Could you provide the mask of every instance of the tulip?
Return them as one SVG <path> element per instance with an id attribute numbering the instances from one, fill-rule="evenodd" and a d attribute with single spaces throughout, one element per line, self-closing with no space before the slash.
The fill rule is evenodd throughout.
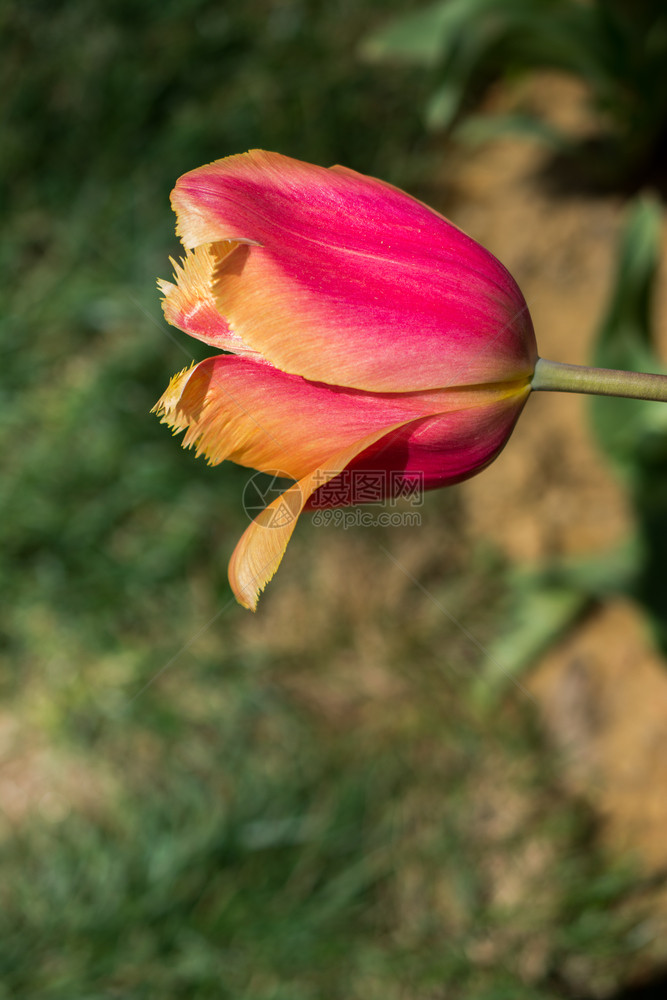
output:
<path id="1" fill-rule="evenodd" d="M 502 450 L 530 392 L 538 355 L 531 320 L 519 287 L 501 263 L 441 215 L 391 185 L 339 166 L 327 169 L 255 149 L 193 170 L 179 179 L 171 197 L 186 255 L 175 267 L 174 282 L 160 282 L 167 321 L 222 352 L 176 375 L 154 409 L 175 432 L 184 431 L 183 444 L 216 465 L 226 459 L 265 472 L 284 471 L 295 483 L 251 523 L 237 545 L 229 566 L 230 584 L 240 604 L 252 608 L 279 565 L 299 514 L 306 508 L 348 502 L 340 489 L 343 477 L 374 470 L 386 471 L 394 495 L 411 483 L 430 489 L 461 481 L 485 468 Z M 289 510 L 292 516 L 277 518 L 278 509 Z"/>

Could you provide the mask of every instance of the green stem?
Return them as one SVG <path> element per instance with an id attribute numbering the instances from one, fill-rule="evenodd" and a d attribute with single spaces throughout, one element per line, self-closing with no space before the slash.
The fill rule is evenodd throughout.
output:
<path id="1" fill-rule="evenodd" d="M 559 391 L 623 397 L 667 402 L 667 375 L 654 374 L 571 365 L 539 358 L 536 364 L 531 386 L 534 391 Z"/>

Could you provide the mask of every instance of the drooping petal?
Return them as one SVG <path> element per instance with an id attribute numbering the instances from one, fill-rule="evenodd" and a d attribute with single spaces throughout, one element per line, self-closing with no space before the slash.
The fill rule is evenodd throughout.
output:
<path id="1" fill-rule="evenodd" d="M 185 431 L 183 446 L 196 448 L 196 455 L 204 455 L 212 465 L 227 459 L 262 471 L 281 472 L 293 479 L 300 479 L 327 459 L 370 434 L 385 435 L 390 427 L 433 415 L 458 410 L 471 411 L 470 424 L 484 422 L 479 413 L 508 398 L 507 407 L 517 406 L 516 394 L 523 392 L 523 383 L 488 387 L 467 387 L 420 394 L 374 394 L 311 382 L 279 371 L 270 365 L 234 355 L 220 355 L 208 359 L 174 377 L 154 409 L 175 432 Z"/>
<path id="2" fill-rule="evenodd" d="M 228 572 L 230 585 L 239 603 L 250 610 L 255 610 L 259 596 L 278 568 L 300 515 L 314 491 L 341 472 L 355 456 L 369 447 L 389 430 L 395 429 L 390 427 L 372 433 L 344 449 L 325 458 L 321 468 L 315 469 L 303 477 L 266 508 L 253 520 L 240 539 L 230 560 Z"/>
<path id="3" fill-rule="evenodd" d="M 317 381 L 374 391 L 397 392 L 514 380 L 532 373 L 537 352 L 531 323 L 522 294 L 505 268 L 488 252 L 431 209 L 388 184 L 339 167 L 328 169 L 256 150 L 213 163 L 181 176 L 172 195 L 180 235 L 188 248 L 231 240 L 247 244 L 240 254 L 231 254 L 217 266 L 213 292 L 218 310 L 237 337 L 281 370 Z"/>

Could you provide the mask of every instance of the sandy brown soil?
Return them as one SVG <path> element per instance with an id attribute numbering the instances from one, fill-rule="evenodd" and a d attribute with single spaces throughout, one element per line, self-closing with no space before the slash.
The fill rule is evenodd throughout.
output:
<path id="1" fill-rule="evenodd" d="M 616 600 L 599 609 L 538 664 L 526 683 L 538 701 L 544 722 L 563 755 L 566 780 L 599 811 L 606 840 L 617 850 L 635 855 L 650 874 L 667 870 L 667 669 L 652 646 L 647 625 L 639 610 L 629 603 Z M 456 223 L 487 246 L 510 268 L 523 290 L 532 313 L 542 357 L 573 363 L 586 363 L 610 287 L 618 235 L 624 208 L 621 197 L 594 198 L 575 193 L 558 197 L 547 190 L 539 175 L 546 153 L 530 141 L 504 140 L 465 154 L 465 165 L 450 164 L 445 179 L 456 194 Z M 476 531 L 490 538 L 513 560 L 531 563 L 556 556 L 600 552 L 624 537 L 631 520 L 625 497 L 590 437 L 584 396 L 545 393 L 533 395 L 505 452 L 487 472 L 463 486 L 468 515 Z M 581 93 L 569 81 L 545 76 L 533 92 L 562 121 L 577 124 L 586 119 Z M 665 292 L 659 294 L 656 322 L 664 353 L 667 330 Z"/>

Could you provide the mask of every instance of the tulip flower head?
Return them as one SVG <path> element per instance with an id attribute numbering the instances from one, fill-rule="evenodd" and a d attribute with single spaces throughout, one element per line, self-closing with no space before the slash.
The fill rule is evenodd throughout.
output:
<path id="1" fill-rule="evenodd" d="M 161 281 L 164 313 L 169 322 L 221 352 L 176 375 L 154 409 L 175 432 L 184 431 L 183 444 L 216 465 L 226 459 L 267 473 L 282 469 L 295 483 L 255 518 L 239 541 L 229 566 L 230 584 L 240 604 L 254 609 L 261 591 L 276 571 L 300 513 L 306 508 L 346 503 L 342 479 L 371 469 L 387 472 L 385 496 L 417 480 L 426 490 L 458 482 L 485 468 L 503 448 L 530 392 L 537 352 L 531 320 L 519 288 L 501 263 L 442 216 L 392 185 L 339 166 L 327 169 L 255 149 L 193 170 L 179 179 L 171 197 L 186 255 L 175 267 L 174 283 Z M 294 516 L 275 517 L 281 508 Z"/>

